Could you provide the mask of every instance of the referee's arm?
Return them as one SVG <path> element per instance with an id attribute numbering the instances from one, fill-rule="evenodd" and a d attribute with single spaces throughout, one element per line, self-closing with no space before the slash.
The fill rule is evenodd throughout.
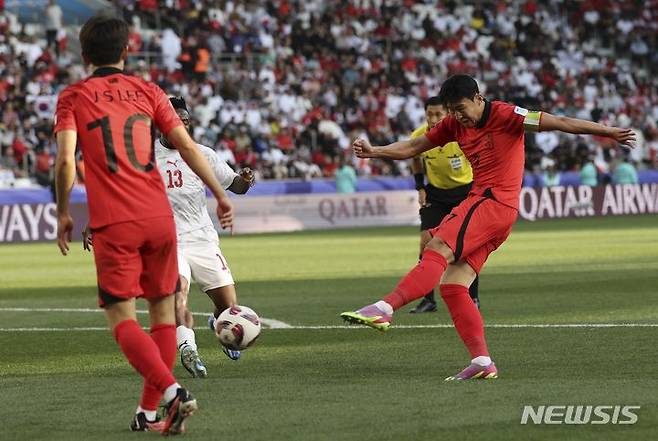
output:
<path id="1" fill-rule="evenodd" d="M 416 156 L 411 159 L 410 167 L 413 175 L 415 183 L 415 188 L 418 192 L 418 201 L 421 208 L 426 205 L 426 194 L 424 181 L 425 177 L 424 169 L 422 160 L 420 156 Z"/>

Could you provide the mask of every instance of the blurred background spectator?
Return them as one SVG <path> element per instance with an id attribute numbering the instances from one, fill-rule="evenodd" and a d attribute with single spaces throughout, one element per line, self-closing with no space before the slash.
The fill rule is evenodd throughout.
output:
<path id="1" fill-rule="evenodd" d="M 612 182 L 616 184 L 638 184 L 638 177 L 637 172 L 634 166 L 630 162 L 629 157 L 625 157 L 622 159 L 617 160 L 614 167 L 613 174 Z"/>
<path id="2" fill-rule="evenodd" d="M 340 156 L 339 166 L 335 173 L 336 189 L 337 193 L 342 193 L 344 194 L 356 192 L 357 184 L 357 176 L 353 167 L 346 161 L 345 156 Z"/>
<path id="3" fill-rule="evenodd" d="M 114 0 L 111 4 L 131 25 L 129 72 L 156 82 L 169 93 L 185 96 L 192 110 L 197 141 L 212 147 L 235 168 L 250 166 L 262 179 L 281 178 L 310 179 L 320 177 L 332 178 L 355 136 L 364 136 L 377 145 L 405 138 L 424 120 L 423 100 L 437 92 L 443 79 L 459 71 L 476 76 L 488 98 L 506 100 L 526 107 L 634 128 L 638 135 L 638 147 L 629 154 L 628 163 L 638 169 L 656 168 L 658 144 L 658 6 L 655 1 L 568 0 L 484 1 L 469 5 L 456 1 L 370 0 L 269 0 Z M 20 22 L 9 6 L 0 16 L 0 151 L 3 167 L 13 175 L 44 183 L 45 166 L 54 153 L 50 129 L 58 91 L 85 76 L 76 48 L 78 27 L 65 23 L 53 40 L 53 31 L 61 17 L 52 1 L 40 22 Z M 591 186 L 594 166 L 596 176 L 610 176 L 612 163 L 624 156 L 609 140 L 547 133 L 527 136 L 527 171 L 535 176 L 543 175 L 542 160 L 554 160 L 552 176 L 581 171 Z M 358 175 L 408 175 L 406 162 L 366 161 L 348 158 Z"/>

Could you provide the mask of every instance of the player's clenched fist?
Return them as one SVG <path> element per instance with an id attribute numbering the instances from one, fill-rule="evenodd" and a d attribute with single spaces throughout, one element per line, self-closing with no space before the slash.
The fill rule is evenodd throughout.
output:
<path id="1" fill-rule="evenodd" d="M 230 229 L 232 232 L 233 224 L 233 206 L 231 202 L 227 196 L 225 196 L 217 199 L 217 214 L 220 224 L 223 229 Z"/>
<path id="2" fill-rule="evenodd" d="M 358 138 L 353 141 L 352 147 L 355 155 L 360 158 L 367 158 L 371 157 L 374 150 L 370 143 L 366 140 L 362 138 Z"/>
<path id="3" fill-rule="evenodd" d="M 253 172 L 250 168 L 246 167 L 239 172 L 239 174 L 249 185 L 249 187 L 252 187 L 255 183 L 255 176 Z"/>

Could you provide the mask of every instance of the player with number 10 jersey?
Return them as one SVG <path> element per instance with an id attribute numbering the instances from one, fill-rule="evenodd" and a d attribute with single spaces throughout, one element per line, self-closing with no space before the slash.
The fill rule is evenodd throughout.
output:
<path id="1" fill-rule="evenodd" d="M 172 213 L 159 172 L 155 166 L 153 147 L 153 123 L 165 134 L 182 124 L 164 92 L 156 85 L 135 77 L 123 74 L 121 70 L 113 68 L 100 68 L 91 77 L 68 87 L 60 94 L 57 107 L 55 130 L 76 129 L 87 172 L 86 186 L 89 194 L 89 225 L 92 230 L 116 223 L 164 216 L 171 217 Z"/>
<path id="2" fill-rule="evenodd" d="M 93 74 L 89 78 L 68 87 L 60 93 L 56 110 L 55 130 L 58 148 L 55 168 L 58 224 L 57 231 L 58 245 L 63 255 L 68 255 L 73 223 L 69 210 L 69 199 L 75 173 L 74 163 L 76 146 L 81 149 L 86 164 L 89 225 L 94 236 L 94 253 L 97 272 L 99 301 L 116 341 L 129 362 L 143 377 L 142 397 L 130 427 L 134 431 L 157 430 L 168 436 L 185 432 L 185 421 L 197 408 L 196 399 L 177 382 L 172 372 L 176 349 L 175 341 L 174 293 L 178 282 L 175 229 L 171 211 L 155 161 L 153 145 L 154 126 L 158 127 L 180 151 L 182 157 L 211 189 L 217 200 L 220 221 L 224 227 L 232 227 L 232 205 L 211 171 L 206 159 L 199 153 L 163 91 L 157 86 L 123 72 L 128 52 L 128 25 L 124 20 L 100 14 L 88 20 L 80 31 L 81 56 Z M 149 304 L 150 334 L 146 334 L 136 319 L 135 297 L 144 297 Z M 163 423 L 157 420 L 157 407 L 163 397 L 167 411 L 167 420 Z"/>

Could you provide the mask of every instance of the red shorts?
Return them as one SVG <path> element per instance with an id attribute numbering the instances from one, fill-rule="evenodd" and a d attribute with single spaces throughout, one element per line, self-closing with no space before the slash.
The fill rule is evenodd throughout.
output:
<path id="1" fill-rule="evenodd" d="M 103 307 L 122 300 L 137 297 L 159 297 L 171 295 L 176 292 L 179 278 L 178 272 L 175 224 L 172 217 L 161 217 L 113 224 L 93 230 L 93 247 L 96 264 L 99 293 L 99 306 Z"/>
<path id="2" fill-rule="evenodd" d="M 480 195 L 471 194 L 447 215 L 439 226 L 429 231 L 432 236 L 441 238 L 452 250 L 456 261 L 462 260 L 469 264 L 478 274 L 489 256 L 503 243 L 509 235 L 518 214 L 517 210 L 501 203 L 492 198 Z"/>

